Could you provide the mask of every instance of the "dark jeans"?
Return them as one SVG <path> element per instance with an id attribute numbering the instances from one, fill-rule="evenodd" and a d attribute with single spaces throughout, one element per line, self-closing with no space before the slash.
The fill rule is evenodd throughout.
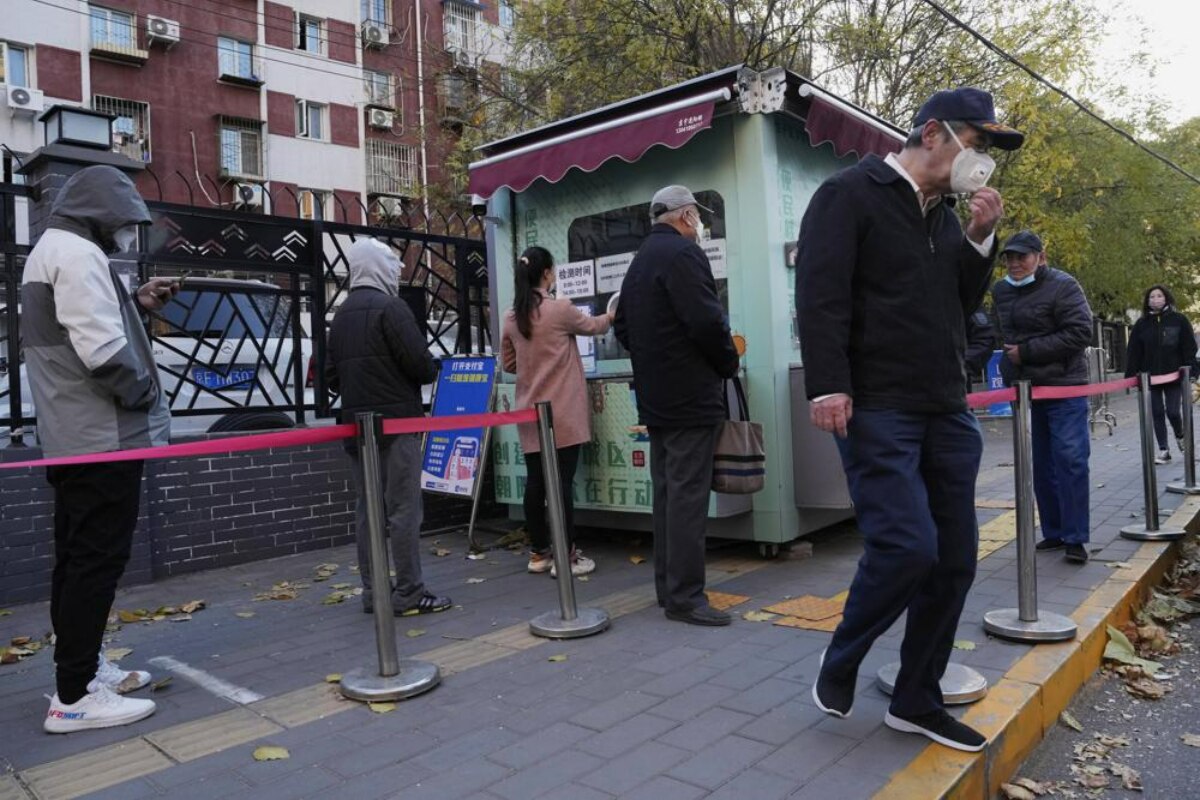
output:
<path id="1" fill-rule="evenodd" d="M 1166 423 L 1169 419 L 1175 438 L 1180 439 L 1183 434 L 1182 424 L 1183 392 L 1184 388 L 1181 380 L 1173 383 L 1150 387 L 1150 398 L 1154 430 L 1159 449 L 1168 450 L 1167 428 Z"/>
<path id="2" fill-rule="evenodd" d="M 47 478 L 54 490 L 55 503 L 54 522 L 55 563 L 52 576 L 51 621 L 56 637 L 55 653 L 57 693 L 63 704 L 75 703 L 86 694 L 89 682 L 95 677 L 106 623 L 114 600 L 116 588 L 130 557 L 132 541 L 138 518 L 143 461 L 47 467 Z"/>
<path id="3" fill-rule="evenodd" d="M 974 504 L 975 484 L 982 452 L 982 436 L 971 413 L 927 414 L 888 410 L 855 409 L 847 438 L 837 440 L 865 547 L 839 625 L 826 652 L 823 670 L 840 679 L 854 678 L 871 645 L 907 609 L 906 631 L 901 646 L 901 665 L 890 706 L 893 713 L 911 717 L 943 707 L 939 681 L 947 666 L 958 621 L 976 570 L 978 531 Z"/>
<path id="4" fill-rule="evenodd" d="M 422 464 L 421 437 L 413 433 L 386 439 L 380 450 L 381 478 L 385 511 L 386 539 L 389 543 L 395 575 L 392 595 L 394 608 L 401 611 L 414 608 L 427 591 L 422 577 L 419 537 L 423 514 L 420 474 Z M 357 551 L 360 573 L 366 594 L 372 594 L 366 498 L 363 486 L 363 471 L 356 449 L 350 452 L 352 464 L 352 476 L 357 496 L 356 511 Z"/>
<path id="5" fill-rule="evenodd" d="M 1043 538 L 1058 539 L 1070 544 L 1084 544 L 1090 539 L 1089 506 L 1089 473 L 1090 439 L 1087 398 L 1071 398 L 1059 400 L 1040 400 L 1032 403 L 1031 423 L 1034 488 Z"/>
<path id="6" fill-rule="evenodd" d="M 713 454 L 720 425 L 695 427 L 671 428 L 650 427 L 649 432 L 651 447 L 651 474 L 653 486 L 653 513 L 655 586 L 658 603 L 670 611 L 688 611 L 707 605 L 705 593 L 705 533 L 713 464 Z"/>
<path id="7" fill-rule="evenodd" d="M 546 503 L 547 495 L 541 452 L 525 454 L 527 478 L 523 503 L 532 551 L 543 553 L 552 548 Z M 558 468 L 562 499 L 566 539 L 569 547 L 574 545 L 573 482 L 582 445 L 557 448 Z"/>

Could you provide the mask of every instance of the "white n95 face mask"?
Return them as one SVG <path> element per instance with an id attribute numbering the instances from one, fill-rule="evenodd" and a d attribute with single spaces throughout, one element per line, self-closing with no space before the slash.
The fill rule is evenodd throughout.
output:
<path id="1" fill-rule="evenodd" d="M 112 234 L 113 242 L 117 252 L 130 252 L 136 247 L 138 235 L 138 227 L 135 225 L 121 227 Z"/>
<path id="2" fill-rule="evenodd" d="M 953 130 L 946 122 L 942 123 L 960 149 L 952 164 L 950 182 L 951 191 L 956 194 L 972 194 L 987 185 L 988 181 L 996 166 L 995 162 L 988 154 L 965 148 Z"/>

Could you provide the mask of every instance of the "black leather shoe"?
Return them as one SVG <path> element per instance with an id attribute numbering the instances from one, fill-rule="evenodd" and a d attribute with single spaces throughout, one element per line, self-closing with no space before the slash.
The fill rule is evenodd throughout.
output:
<path id="1" fill-rule="evenodd" d="M 1049 551 L 1063 548 L 1065 544 L 1063 540 L 1055 538 L 1047 538 L 1039 541 L 1035 546 L 1035 551 Z"/>
<path id="2" fill-rule="evenodd" d="M 1086 563 L 1089 559 L 1089 554 L 1085 545 L 1081 544 L 1066 544 L 1064 558 L 1068 561 L 1074 563 Z"/>
<path id="3" fill-rule="evenodd" d="M 666 609 L 665 616 L 669 619 L 684 622 L 688 624 L 703 626 L 728 626 L 731 622 L 731 617 L 726 613 L 713 608 L 707 604 L 690 610 L 678 610 Z"/>

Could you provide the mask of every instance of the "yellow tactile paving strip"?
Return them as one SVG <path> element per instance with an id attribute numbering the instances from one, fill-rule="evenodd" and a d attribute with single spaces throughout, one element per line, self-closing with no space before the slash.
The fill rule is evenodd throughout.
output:
<path id="1" fill-rule="evenodd" d="M 21 771 L 18 776 L 34 791 L 37 800 L 68 800 L 183 763 L 361 706 L 358 702 L 343 701 L 331 684 L 321 683 L 215 715 L 176 725 L 142 736 Z M 495 631 L 478 638 L 455 642 L 410 656 L 437 664 L 445 676 L 458 673 L 552 641 L 530 635 L 526 622 Z M 586 603 L 606 610 L 613 619 L 655 605 L 652 586 L 614 593 Z M 751 558 L 729 557 L 708 561 L 709 584 L 717 584 L 766 566 L 768 562 Z M 16 778 L 0 778 L 0 800 L 29 800 Z"/>
<path id="2" fill-rule="evenodd" d="M 763 610 L 788 617 L 793 617 L 809 621 L 818 621 L 840 616 L 844 608 L 844 600 L 829 599 L 811 595 L 807 595 L 767 606 Z"/>
<path id="3" fill-rule="evenodd" d="M 1132 568 L 1115 571 L 1071 616 L 1080 627 L 1075 641 L 1038 645 L 1014 665 L 999 682 L 989 688 L 988 695 L 968 709 L 963 719 L 990 737 L 985 751 L 967 755 L 932 743 L 875 795 L 875 800 L 911 800 L 915 798 L 957 798 L 985 800 L 996 796 L 1001 783 L 1009 780 L 1083 684 L 1100 665 L 1108 624 L 1118 625 L 1130 617 L 1134 605 L 1162 576 L 1176 558 L 1176 546 L 1168 542 L 1145 542 L 1128 562 Z M 1170 524 L 1193 531 L 1200 520 L 1200 497 L 1187 497 L 1170 517 Z"/>
<path id="4" fill-rule="evenodd" d="M 838 614 L 819 620 L 812 620 L 796 617 L 786 616 L 773 620 L 773 625 L 825 632 L 833 632 L 842 621 L 842 615 Z"/>
<path id="5" fill-rule="evenodd" d="M 706 591 L 706 596 L 711 607 L 720 610 L 727 610 L 750 600 L 751 598 L 747 596 L 711 591 Z"/>

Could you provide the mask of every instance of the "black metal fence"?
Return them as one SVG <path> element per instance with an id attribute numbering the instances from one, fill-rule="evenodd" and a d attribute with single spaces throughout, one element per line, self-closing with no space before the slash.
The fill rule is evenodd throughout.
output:
<path id="1" fill-rule="evenodd" d="M 151 315 L 148 327 L 177 432 L 248 430 L 301 423 L 331 414 L 337 398 L 327 391 L 323 371 L 327 324 L 350 287 L 345 251 L 357 239 L 374 238 L 394 247 L 407 266 L 402 274 L 402 292 L 425 327 L 434 355 L 486 352 L 491 349 L 483 221 L 476 216 L 458 213 L 425 215 L 412 210 L 401 216 L 362 211 L 382 224 L 365 225 L 151 201 L 152 222 L 143 233 L 136 265 L 130 264 L 130 287 L 151 277 L 182 278 L 181 292 L 162 312 Z M 0 251 L 4 259 L 3 290 L 5 325 L 0 350 L 6 380 L 0 384 L 0 427 L 8 427 L 12 441 L 20 444 L 24 427 L 34 423 L 28 392 L 15 365 L 19 357 L 19 288 L 24 257 L 30 248 L 17 244 L 13 199 L 25 195 L 25 187 L 0 184 Z"/>

